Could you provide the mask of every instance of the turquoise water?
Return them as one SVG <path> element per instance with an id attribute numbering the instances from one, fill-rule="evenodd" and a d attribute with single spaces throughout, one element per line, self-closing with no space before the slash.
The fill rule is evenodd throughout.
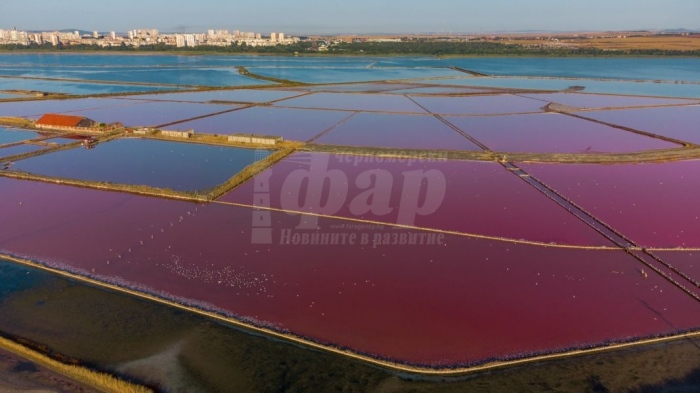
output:
<path id="1" fill-rule="evenodd" d="M 49 278 L 47 274 L 35 269 L 28 268 L 11 262 L 0 259 L 0 299 L 3 299 L 16 292 L 42 285 L 43 282 L 48 281 Z"/>
<path id="2" fill-rule="evenodd" d="M 91 94 L 157 91 L 162 87 L 126 85 L 110 85 L 98 82 L 149 83 L 177 86 L 243 86 L 272 84 L 266 81 L 241 76 L 236 66 L 244 66 L 254 73 L 270 77 L 315 84 L 366 82 L 405 79 L 433 85 L 487 87 L 551 90 L 562 90 L 574 86 L 584 86 L 586 92 L 616 94 L 700 98 L 700 59 L 696 58 L 469 58 L 439 59 L 431 57 L 322 57 L 123 55 L 23 54 L 1 54 L 0 59 L 0 75 L 36 78 L 57 78 L 81 81 L 95 81 L 99 83 L 32 80 L 0 78 L 0 90 L 22 89 L 75 94 Z M 473 78 L 468 74 L 448 69 L 451 65 L 498 76 L 514 76 L 511 78 Z M 652 81 L 681 81 L 693 83 L 652 83 Z M 595 78 L 620 79 L 611 81 L 594 80 Z M 549 76 L 556 79 L 528 78 Z"/>
<path id="3" fill-rule="evenodd" d="M 448 64 L 473 70 L 493 75 L 542 76 L 584 78 L 639 79 L 650 80 L 671 80 L 700 81 L 700 58 L 556 58 L 469 58 L 465 59 L 453 59 L 445 60 Z"/>
<path id="4" fill-rule="evenodd" d="M 445 68 L 338 68 L 322 66 L 314 66 L 312 67 L 297 67 L 293 68 L 281 67 L 268 67 L 264 68 L 254 67 L 248 68 L 252 72 L 264 76 L 290 80 L 308 83 L 338 83 L 408 79 L 421 78 L 446 77 L 457 77 L 465 74 Z"/>
<path id="5" fill-rule="evenodd" d="M 26 97 L 25 95 L 9 94 L 4 93 L 0 93 L 0 99 L 13 99 Z"/>
<path id="6" fill-rule="evenodd" d="M 608 78 L 662 80 L 685 80 L 700 81 L 700 58 L 694 58 L 491 58 L 487 57 L 440 59 L 431 57 L 317 57 L 253 56 L 188 56 L 166 55 L 111 55 L 49 54 L 0 54 L 0 67 L 22 67 L 101 66 L 109 68 L 171 66 L 184 68 L 193 67 L 230 67 L 235 66 L 258 67 L 285 67 L 384 68 L 443 67 L 456 66 L 494 75 L 551 76 L 587 78 Z"/>
<path id="7" fill-rule="evenodd" d="M 173 89 L 172 87 L 152 86 L 126 85 L 108 84 L 86 83 L 55 81 L 38 80 L 34 79 L 8 78 L 0 78 L 0 90 L 16 90 L 35 91 L 79 95 L 84 95 L 103 94 L 132 92 L 136 93 L 141 92 L 169 90 Z M 0 93 L 0 98 L 7 98 L 28 97 L 28 95 L 8 95 L 8 97 L 2 97 L 5 95 Z"/>
<path id="8" fill-rule="evenodd" d="M 35 65 L 31 67 L 0 67 L 0 75 L 17 76 L 36 78 L 46 78 L 71 79 L 89 81 L 100 81 L 134 83 L 147 83 L 177 85 L 228 86 L 242 86 L 271 84 L 270 82 L 258 80 L 240 75 L 236 68 L 182 68 L 170 67 L 166 68 L 152 67 L 111 67 L 107 66 L 97 67 L 44 67 Z"/>
<path id="9" fill-rule="evenodd" d="M 366 57 L 302 57 L 268 56 L 196 56 L 158 55 L 66 54 L 47 53 L 45 54 L 0 54 L 0 67 L 10 66 L 55 67 L 71 67 L 102 66 L 111 68 L 168 66 L 187 68 L 196 67 L 273 66 L 306 67 L 310 66 L 335 67 L 367 68 L 382 58 Z M 404 66 L 411 67 L 412 58 L 407 58 L 408 63 Z"/>

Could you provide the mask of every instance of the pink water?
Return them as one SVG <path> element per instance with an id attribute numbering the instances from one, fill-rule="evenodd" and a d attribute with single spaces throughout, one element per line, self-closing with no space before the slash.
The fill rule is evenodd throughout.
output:
<path id="1" fill-rule="evenodd" d="M 407 98 L 402 96 L 383 94 L 362 94 L 340 93 L 316 93 L 314 94 L 288 100 L 276 104 L 277 106 L 325 109 L 331 109 L 361 111 L 386 112 L 421 113 L 426 113 L 423 109 Z"/>
<path id="2" fill-rule="evenodd" d="M 654 251 L 653 254 L 659 257 L 664 261 L 680 271 L 692 279 L 696 282 L 700 282 L 700 252 L 696 251 Z"/>
<path id="3" fill-rule="evenodd" d="M 17 117 L 25 117 L 33 119 L 37 119 L 43 115 L 49 113 L 67 113 L 82 110 L 124 106 L 133 104 L 131 102 L 117 99 L 99 98 L 88 98 L 84 99 L 62 100 L 48 100 L 0 103 L 0 116 Z"/>
<path id="4" fill-rule="evenodd" d="M 474 150 L 482 150 L 466 138 L 431 115 L 408 115 L 361 113 L 354 116 L 327 134 L 318 139 L 316 143 L 323 144 L 412 149 Z"/>
<path id="5" fill-rule="evenodd" d="M 432 113 L 451 115 L 486 115 L 520 113 L 535 113 L 542 112 L 546 103 L 528 98 L 505 94 L 503 95 L 463 97 L 413 97 L 414 100 Z"/>
<path id="6" fill-rule="evenodd" d="M 489 162 L 451 161 L 418 162 L 384 159 L 380 162 L 371 157 L 314 153 L 298 153 L 280 162 L 261 175 L 258 179 L 270 178 L 270 202 L 272 207 L 301 212 L 308 212 L 382 222 L 484 235 L 550 243 L 584 245 L 607 245 L 608 241 L 577 218 L 498 164 Z M 247 183 L 225 196 L 220 200 L 247 204 L 254 204 L 256 180 Z"/>
<path id="7" fill-rule="evenodd" d="M 700 191 L 700 184 L 696 181 L 700 176 L 700 161 L 690 161 L 655 164 L 589 165 L 582 164 L 570 165 L 524 164 L 520 165 L 532 175 L 553 187 L 562 194 L 641 246 L 648 247 L 700 247 L 700 205 L 696 202 Z"/>
<path id="8" fill-rule="evenodd" d="M 447 117 L 447 120 L 491 149 L 500 152 L 543 153 L 583 153 L 587 154 L 604 153 L 621 153 L 681 147 L 680 145 L 625 131 L 596 123 L 558 114 L 533 114 L 531 115 L 516 115 L 492 117 Z"/>
<path id="9" fill-rule="evenodd" d="M 107 123 L 120 122 L 126 126 L 157 126 L 201 116 L 234 109 L 241 106 L 231 105 L 199 104 L 192 103 L 172 102 L 163 101 L 161 102 L 144 102 L 133 100 L 119 100 L 124 103 L 132 103 L 131 105 L 79 111 L 72 114 L 87 117 L 102 123 Z"/>
<path id="10" fill-rule="evenodd" d="M 413 364 L 443 366 L 480 363 L 640 337 L 660 335 L 700 327 L 700 304 L 658 277 L 642 278 L 638 263 L 622 251 L 588 251 L 547 248 L 447 236 L 435 245 L 393 246 L 366 244 L 300 246 L 280 244 L 282 230 L 293 230 L 304 217 L 273 212 L 268 223 L 256 219 L 254 210 L 218 204 L 202 205 L 0 178 L 0 252 L 20 255 L 138 289 L 225 312 L 251 322 L 375 356 Z M 410 231 L 341 228 L 342 220 L 320 219 L 321 232 L 391 236 L 415 233 Z M 267 224 L 273 233 L 271 244 L 252 244 L 252 228 Z"/>
<path id="11" fill-rule="evenodd" d="M 700 106 L 685 106 L 681 107 L 651 108 L 607 111 L 595 111 L 578 113 L 582 116 L 655 134 L 672 138 L 683 141 L 700 144 Z"/>
<path id="12" fill-rule="evenodd" d="M 254 107 L 251 108 L 174 125 L 168 128 L 181 130 L 194 129 L 196 133 L 217 134 L 228 135 L 238 133 L 281 136 L 287 140 L 300 141 L 307 141 L 352 115 L 348 112 L 278 108 L 272 107 Z"/>
<path id="13" fill-rule="evenodd" d="M 238 89 L 236 90 L 208 91 L 202 92 L 172 93 L 139 95 L 122 97 L 126 99 L 142 100 L 188 102 L 197 102 L 202 103 L 212 101 L 227 101 L 251 103 L 261 103 L 288 98 L 303 94 L 303 92 L 296 92 L 272 90 L 260 90 Z"/>
<path id="14" fill-rule="evenodd" d="M 642 106 L 667 105 L 678 105 L 699 103 L 699 100 L 677 99 L 625 96 L 587 94 L 567 93 L 550 93 L 548 94 L 524 94 L 523 96 L 531 98 L 565 105 L 573 107 L 584 108 L 588 109 Z"/>

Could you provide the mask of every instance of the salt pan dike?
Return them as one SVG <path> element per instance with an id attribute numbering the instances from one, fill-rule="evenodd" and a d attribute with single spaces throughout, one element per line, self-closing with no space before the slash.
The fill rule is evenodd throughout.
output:
<path id="1" fill-rule="evenodd" d="M 385 224 L 397 224 L 441 231 L 450 231 L 552 245 L 597 247 L 609 245 L 607 240 L 557 204 L 495 162 L 453 161 L 438 157 L 425 159 L 411 158 L 390 158 L 369 156 L 317 153 L 295 153 L 221 198 L 221 202 L 257 206 L 263 205 L 259 199 L 260 182 L 268 182 L 267 206 L 284 211 L 343 217 L 347 219 Z"/>
<path id="2" fill-rule="evenodd" d="M 557 356 L 696 332 L 700 326 L 700 303 L 654 273 L 642 274 L 643 265 L 623 251 L 610 247 L 594 250 L 542 246 L 431 231 L 364 224 L 347 220 L 285 213 L 217 203 L 205 205 L 1 178 L 0 253 L 96 283 L 175 305 L 265 333 L 397 369 L 429 373 L 451 373 L 550 356 Z M 299 232 L 310 221 L 316 225 L 317 230 Z M 318 240 L 313 244 L 303 241 L 305 235 Z"/>

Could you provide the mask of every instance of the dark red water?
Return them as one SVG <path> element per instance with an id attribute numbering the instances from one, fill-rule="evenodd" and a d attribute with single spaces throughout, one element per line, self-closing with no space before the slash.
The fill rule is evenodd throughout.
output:
<path id="1" fill-rule="evenodd" d="M 458 150 L 482 150 L 466 138 L 431 115 L 408 115 L 361 113 L 354 116 L 329 133 L 318 139 L 316 143 L 325 144 L 380 147 L 406 149 L 435 149 Z"/>
<path id="2" fill-rule="evenodd" d="M 384 159 L 379 163 L 375 157 L 307 153 L 293 155 L 262 174 L 259 179 L 270 177 L 270 206 L 288 210 L 338 216 L 477 234 L 550 243 L 585 245 L 599 245 L 608 244 L 606 239 L 552 201 L 498 164 L 489 162 L 449 161 L 419 162 L 390 160 Z M 220 199 L 226 201 L 253 204 L 255 181 L 251 181 Z"/>
<path id="3" fill-rule="evenodd" d="M 446 117 L 449 121 L 466 133 L 472 136 L 492 150 L 502 152 L 550 153 L 620 153 L 680 147 L 680 145 L 625 131 L 596 123 L 558 114 L 533 114 L 529 115 L 516 115 L 492 117 Z"/>
<path id="4" fill-rule="evenodd" d="M 692 252 L 682 251 L 654 251 L 653 254 L 659 257 L 664 261 L 688 276 L 696 282 L 700 282 L 700 252 L 696 251 Z"/>
<path id="5" fill-rule="evenodd" d="M 455 97 L 413 97 L 414 100 L 431 112 L 439 114 L 466 115 L 486 115 L 501 114 L 541 112 L 546 103 L 533 99 L 511 95 L 495 95 L 493 96 Z"/>
<path id="6" fill-rule="evenodd" d="M 639 130 L 684 141 L 700 144 L 700 106 L 686 106 L 682 107 L 647 108 L 623 110 L 583 112 L 580 115 L 590 118 Z"/>
<path id="7" fill-rule="evenodd" d="M 307 141 L 351 115 L 347 112 L 277 108 L 271 107 L 255 107 L 174 125 L 168 128 L 182 130 L 193 129 L 198 133 L 230 135 L 236 133 L 283 136 L 286 140 L 301 141 Z"/>
<path id="8" fill-rule="evenodd" d="M 625 96 L 566 93 L 552 93 L 550 94 L 526 94 L 524 96 L 548 102 L 552 102 L 569 106 L 574 107 L 590 109 L 642 106 L 667 105 L 676 105 L 698 103 L 698 100 L 677 99 Z"/>
<path id="9" fill-rule="evenodd" d="M 700 205 L 696 202 L 700 191 L 700 160 L 657 164 L 589 165 L 568 165 L 524 164 L 520 165 L 535 177 L 552 186 L 562 194 L 579 205 L 641 246 L 648 247 L 700 247 Z"/>
<path id="10" fill-rule="evenodd" d="M 654 275 L 643 279 L 636 261 L 621 251 L 589 251 L 554 249 L 448 236 L 432 245 L 401 246 L 362 244 L 301 246 L 280 244 L 282 232 L 295 229 L 302 217 L 273 212 L 268 221 L 257 219 L 254 210 L 218 204 L 201 205 L 0 178 L 0 252 L 20 255 L 140 289 L 218 309 L 256 323 L 376 356 L 415 364 L 441 366 L 478 363 L 497 358 L 509 358 L 692 329 L 700 326 L 700 304 Z M 403 231 L 336 227 L 343 221 L 320 219 L 321 232 L 360 236 L 417 234 Z M 260 230 L 266 225 L 274 233 L 270 244 L 251 244 L 265 239 L 251 233 L 253 226 Z"/>
<path id="11" fill-rule="evenodd" d="M 317 93 L 310 95 L 283 101 L 277 104 L 277 106 L 290 107 L 325 109 L 384 112 L 425 113 L 423 109 L 407 98 L 402 96 L 383 94 L 355 94 L 333 93 Z"/>

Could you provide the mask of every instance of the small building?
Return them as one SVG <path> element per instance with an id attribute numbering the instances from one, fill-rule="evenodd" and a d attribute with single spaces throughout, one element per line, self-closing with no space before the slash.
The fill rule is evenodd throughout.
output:
<path id="1" fill-rule="evenodd" d="M 179 131 L 167 130 L 161 130 L 161 135 L 164 136 L 174 138 L 180 138 L 187 139 L 194 135 L 194 130 Z"/>
<path id="2" fill-rule="evenodd" d="M 283 141 L 283 137 L 278 136 L 256 135 L 252 134 L 234 134 L 228 137 L 228 142 L 249 144 L 268 145 L 275 145 Z"/>
<path id="3" fill-rule="evenodd" d="M 65 130 L 69 131 L 84 130 L 91 129 L 97 125 L 95 121 L 85 117 L 55 114 L 46 114 L 34 123 L 36 127 L 42 129 Z"/>
<path id="4" fill-rule="evenodd" d="M 132 130 L 131 132 L 135 135 L 147 135 L 155 132 L 157 130 L 156 129 L 145 127 L 140 127 L 142 128 L 137 128 Z"/>

